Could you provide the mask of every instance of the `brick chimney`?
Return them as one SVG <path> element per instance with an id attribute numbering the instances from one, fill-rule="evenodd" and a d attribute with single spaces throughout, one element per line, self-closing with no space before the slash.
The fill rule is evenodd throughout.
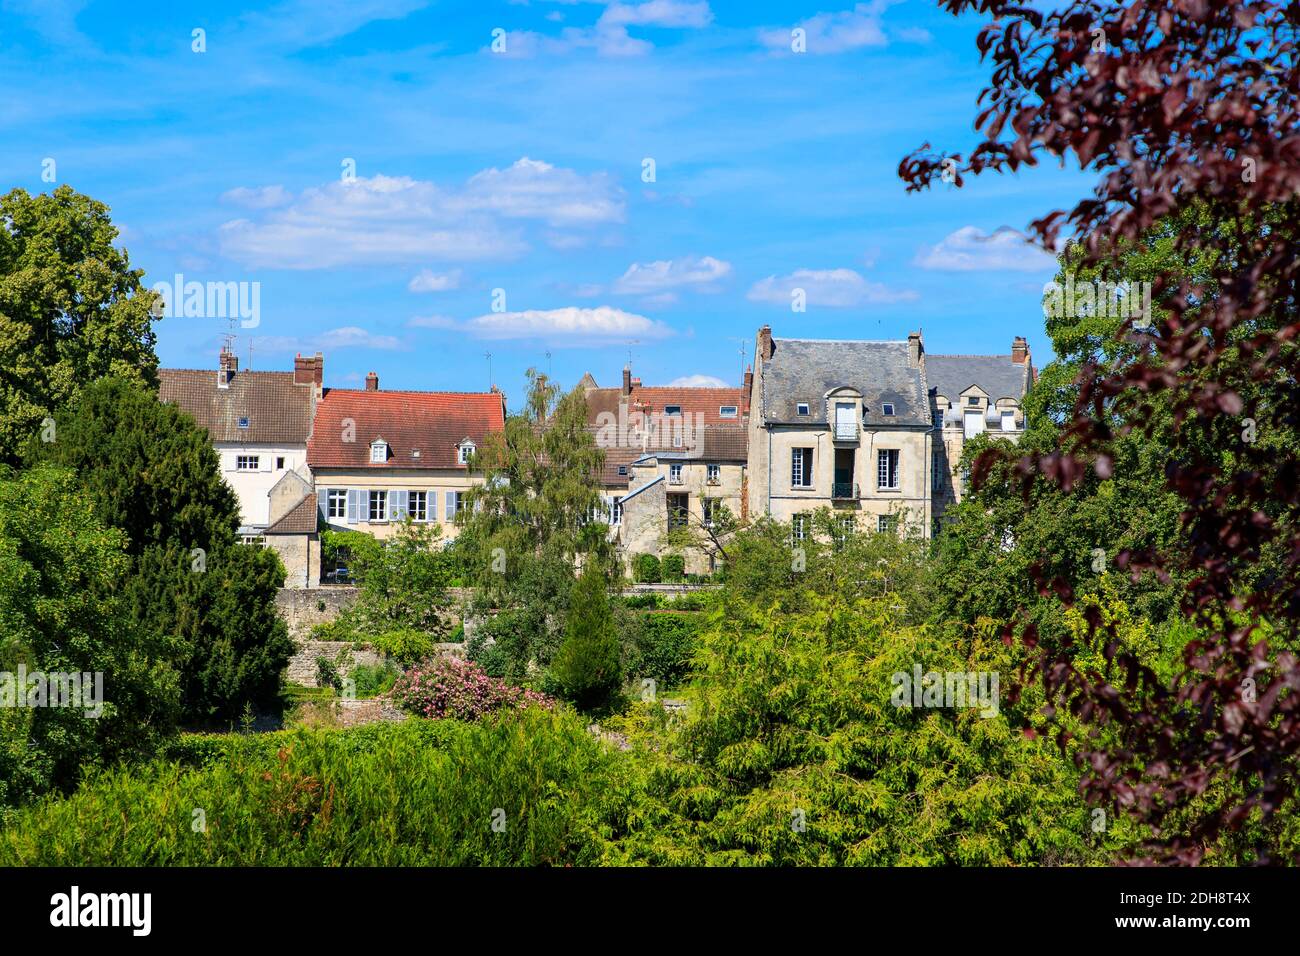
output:
<path id="1" fill-rule="evenodd" d="M 373 370 L 367 374 L 365 382 L 365 387 L 367 391 L 378 391 L 379 387 L 379 380 L 377 374 Z"/>
<path id="2" fill-rule="evenodd" d="M 1029 351 L 1026 339 L 1021 336 L 1016 336 L 1013 340 L 1011 350 L 1011 361 L 1016 364 L 1026 364 L 1029 360 Z"/>
<path id="3" fill-rule="evenodd" d="M 218 387 L 223 389 L 228 387 L 238 369 L 238 357 L 224 345 L 219 355 Z"/>
<path id="4" fill-rule="evenodd" d="M 632 384 L 630 365 L 624 367 L 622 374 L 622 393 L 624 397 L 630 395 Z"/>
<path id="5" fill-rule="evenodd" d="M 774 345 L 770 326 L 765 325 L 759 330 L 757 340 L 756 361 L 771 359 L 774 353 Z"/>
<path id="6" fill-rule="evenodd" d="M 642 386 L 642 379 L 639 377 L 635 377 L 631 379 L 631 388 L 638 388 Z"/>
<path id="7" fill-rule="evenodd" d="M 919 367 L 921 364 L 921 358 L 924 352 L 921 333 L 919 331 L 908 334 L 908 345 L 909 363 L 914 367 Z"/>
<path id="8" fill-rule="evenodd" d="M 314 385 L 318 391 L 323 387 L 323 356 L 321 352 L 316 352 L 314 356 L 304 358 L 300 353 L 295 355 L 294 370 L 294 382 L 298 385 Z"/>
<path id="9" fill-rule="evenodd" d="M 744 373 L 742 391 L 742 413 L 748 416 L 750 409 L 751 397 L 753 386 L 753 372 L 752 367 L 748 367 Z"/>

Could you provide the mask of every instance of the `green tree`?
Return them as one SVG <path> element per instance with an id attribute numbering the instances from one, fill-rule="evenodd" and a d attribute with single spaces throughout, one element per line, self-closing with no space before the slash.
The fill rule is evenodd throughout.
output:
<path id="1" fill-rule="evenodd" d="M 112 245 L 119 234 L 110 221 L 108 207 L 65 186 L 35 197 L 18 188 L 0 198 L 0 461 L 16 462 L 21 447 L 42 429 L 42 422 L 86 385 L 104 375 L 123 376 L 144 384 L 156 384 L 157 357 L 150 309 L 157 296 L 141 285 L 142 270 L 131 270 L 126 252 Z"/>
<path id="2" fill-rule="evenodd" d="M 475 613 L 501 612 L 489 629 L 503 646 L 494 650 L 494 668 L 509 679 L 520 680 L 549 664 L 564 635 L 564 617 L 573 587 L 574 569 L 579 563 L 607 567 L 613 559 L 606 522 L 593 518 L 603 512 L 597 481 L 605 458 L 587 424 L 586 398 L 580 388 L 565 394 L 530 369 L 528 398 L 524 409 L 507 417 L 503 432 L 491 435 L 474 457 L 472 468 L 484 476 L 484 484 L 467 492 L 468 508 L 457 517 L 462 529 L 457 544 L 475 589 Z"/>
<path id="3" fill-rule="evenodd" d="M 31 674 L 102 674 L 103 713 L 92 718 L 82 707 L 15 707 L 13 699 L 0 706 L 0 807 L 17 804 L 52 788 L 71 789 L 86 770 L 124 757 L 149 755 L 172 731 L 179 713 L 178 677 L 167 662 L 168 648 L 160 637 L 137 626 L 123 600 L 114 593 L 131 567 L 122 531 L 104 526 L 70 472 L 45 466 L 16 474 L 7 468 L 0 469 L 0 673 L 15 675 L 20 664 Z"/>
<path id="4" fill-rule="evenodd" d="M 25 452 L 28 464 L 48 461 L 73 470 L 88 493 L 96 519 L 126 533 L 131 570 L 112 585 L 139 626 L 171 643 L 174 663 L 181 676 L 184 719 L 191 722 L 236 720 L 247 704 L 270 709 L 278 699 L 282 670 L 295 649 L 273 603 L 285 572 L 274 552 L 240 544 L 236 535 L 239 521 L 235 497 L 220 475 L 217 457 L 204 430 L 173 405 L 160 403 L 154 393 L 125 378 L 105 378 L 83 389 L 58 416 L 56 441 L 30 440 Z"/>
<path id="5" fill-rule="evenodd" d="M 573 587 L 566 620 L 566 636 L 551 664 L 551 671 L 566 697 L 582 710 L 591 711 L 607 707 L 617 694 L 622 682 L 619 641 L 608 595 L 608 581 L 605 574 L 594 565 L 588 565 Z"/>

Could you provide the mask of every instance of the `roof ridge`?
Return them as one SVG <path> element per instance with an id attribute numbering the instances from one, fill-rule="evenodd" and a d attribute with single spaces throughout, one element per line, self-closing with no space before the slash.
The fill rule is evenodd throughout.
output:
<path id="1" fill-rule="evenodd" d="M 325 393 L 342 392 L 373 396 L 405 394 L 424 395 L 471 396 L 490 397 L 498 397 L 502 393 L 496 392 L 480 392 L 437 390 L 394 389 L 371 390 L 362 388 L 325 387 Z"/>

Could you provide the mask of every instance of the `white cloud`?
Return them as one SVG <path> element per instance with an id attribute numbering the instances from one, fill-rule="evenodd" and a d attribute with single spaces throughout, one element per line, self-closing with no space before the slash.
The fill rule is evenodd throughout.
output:
<path id="1" fill-rule="evenodd" d="M 1003 226 L 987 236 L 973 226 L 965 226 L 950 234 L 935 246 L 925 247 L 918 251 L 913 264 L 929 270 L 952 271 L 1008 271 L 1039 272 L 1055 269 L 1056 259 L 1028 242 L 1020 232 Z"/>
<path id="2" fill-rule="evenodd" d="M 396 263 L 424 259 L 463 261 L 509 258 L 529 248 L 516 222 L 536 221 L 554 227 L 589 228 L 623 221 L 625 205 L 622 191 L 606 173 L 587 175 L 524 157 L 505 169 L 485 169 L 457 189 L 407 177 L 376 175 L 307 189 L 279 208 L 266 211 L 258 220 L 238 219 L 221 225 L 219 239 L 224 255 L 241 262 L 268 268 L 313 269 L 372 263 Z"/>
<path id="3" fill-rule="evenodd" d="M 274 336 L 254 337 L 253 344 L 256 352 L 305 352 L 338 350 L 352 348 L 363 348 L 379 350 L 402 350 L 406 347 L 397 337 L 386 335 L 376 335 L 355 325 L 332 329 L 318 335 L 305 337 L 287 336 Z"/>
<path id="4" fill-rule="evenodd" d="M 707 2 L 684 2 L 680 0 L 648 0 L 639 4 L 611 3 L 601 15 L 597 24 L 654 26 L 668 28 L 704 28 L 713 21 L 713 14 Z"/>
<path id="5" fill-rule="evenodd" d="M 873 0 L 869 3 L 857 3 L 852 10 L 819 13 L 797 24 L 805 32 L 806 52 L 810 54 L 836 54 L 867 47 L 882 47 L 887 45 L 888 39 L 881 24 L 881 15 L 895 0 Z M 770 49 L 791 52 L 792 30 L 788 26 L 759 30 L 759 41 Z"/>
<path id="6" fill-rule="evenodd" d="M 676 288 L 693 287 L 701 291 L 718 292 L 717 283 L 731 274 L 731 264 L 709 256 L 700 258 L 688 256 L 677 260 L 662 260 L 645 263 L 633 263 L 613 285 L 613 292 L 623 294 L 643 294 L 660 293 Z"/>
<path id="7" fill-rule="evenodd" d="M 721 388 L 728 387 L 728 383 L 716 377 L 700 374 L 696 374 L 677 378 L 668 383 L 667 387 L 692 388 Z"/>
<path id="8" fill-rule="evenodd" d="M 920 296 L 913 290 L 893 290 L 882 284 L 868 281 L 855 271 L 848 269 L 820 270 L 799 269 L 786 276 L 770 276 L 754 284 L 746 296 L 751 301 L 790 305 L 793 289 L 803 289 L 806 295 L 807 304 L 834 307 L 852 307 L 867 304 L 880 304 L 915 300 Z"/>
<path id="9" fill-rule="evenodd" d="M 638 4 L 611 2 L 591 28 L 565 27 L 556 37 L 529 31 L 513 31 L 506 33 L 504 53 L 494 54 L 515 57 L 529 57 L 541 54 L 560 55 L 583 49 L 593 50 L 600 56 L 635 56 L 647 54 L 654 48 L 651 42 L 630 36 L 627 27 L 632 26 L 681 29 L 698 29 L 709 25 L 714 18 L 708 3 L 703 0 L 649 0 Z"/>
<path id="10" fill-rule="evenodd" d="M 613 341 L 660 339 L 672 336 L 674 331 L 664 324 L 640 315 L 608 306 L 586 308 L 570 306 L 551 310 L 528 310 L 515 312 L 489 313 L 461 322 L 437 316 L 412 319 L 408 324 L 415 327 L 457 330 L 481 339 L 500 340 L 509 339 L 544 339 L 560 343 L 608 342 Z"/>
<path id="11" fill-rule="evenodd" d="M 428 269 L 422 269 L 408 284 L 408 291 L 415 292 L 438 292 L 458 289 L 462 273 L 459 269 L 444 273 L 435 273 Z"/>
<path id="12" fill-rule="evenodd" d="M 250 209 L 265 209 L 286 205 L 292 201 L 292 194 L 280 184 L 262 187 L 237 187 L 222 194 L 221 201 Z"/>

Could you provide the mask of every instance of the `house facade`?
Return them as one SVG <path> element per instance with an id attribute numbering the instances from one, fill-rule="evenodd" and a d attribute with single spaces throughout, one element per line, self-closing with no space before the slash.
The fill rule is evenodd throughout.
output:
<path id="1" fill-rule="evenodd" d="M 967 440 L 985 432 L 1017 442 L 1025 427 L 1024 397 L 1037 378 L 1026 340 L 1022 337 L 1014 337 L 1009 355 L 930 355 L 925 358 L 934 425 L 941 436 L 935 447 L 934 478 L 935 517 L 941 518 L 945 507 L 961 501 L 967 479 L 960 472 L 959 464 Z"/>
<path id="2" fill-rule="evenodd" d="M 221 473 L 239 501 L 240 534 L 245 543 L 269 546 L 279 553 L 287 571 L 286 587 L 312 587 L 320 582 L 320 545 L 314 518 L 309 522 L 301 517 L 312 494 L 312 477 L 306 458 L 323 381 L 323 358 L 320 352 L 310 357 L 296 356 L 294 372 L 264 371 L 239 371 L 237 356 L 223 347 L 216 369 L 159 369 L 160 400 L 177 405 L 207 431 L 218 456 Z"/>
<path id="3" fill-rule="evenodd" d="M 766 326 L 757 335 L 749 428 L 748 513 L 791 523 L 796 540 L 810 533 L 810 514 L 826 506 L 845 527 L 875 531 L 908 526 L 928 535 L 932 519 L 930 464 L 936 441 L 923 360 L 924 351 L 919 332 L 902 341 L 837 341 L 775 338 Z"/>
<path id="4" fill-rule="evenodd" d="M 744 492 L 747 465 L 748 387 L 702 387 L 646 386 L 625 367 L 620 388 L 600 388 L 589 374 L 583 379 L 591 428 L 607 459 L 600 483 L 613 539 L 625 562 L 642 553 L 683 555 L 688 573 L 708 574 L 715 569 L 719 556 L 715 541 L 723 526 L 723 512 L 741 520 L 747 507 Z"/>
<path id="5" fill-rule="evenodd" d="M 453 519 L 465 506 L 465 493 L 482 478 L 470 474 L 469 461 L 488 435 L 504 429 L 505 399 L 501 392 L 467 393 L 380 390 L 378 376 L 372 371 L 367 377 L 365 390 L 326 389 L 316 412 L 316 422 L 307 452 L 321 522 L 334 529 L 364 530 L 380 538 L 389 537 L 407 514 L 415 521 L 441 524 L 444 542 L 454 540 L 458 532 Z"/>

